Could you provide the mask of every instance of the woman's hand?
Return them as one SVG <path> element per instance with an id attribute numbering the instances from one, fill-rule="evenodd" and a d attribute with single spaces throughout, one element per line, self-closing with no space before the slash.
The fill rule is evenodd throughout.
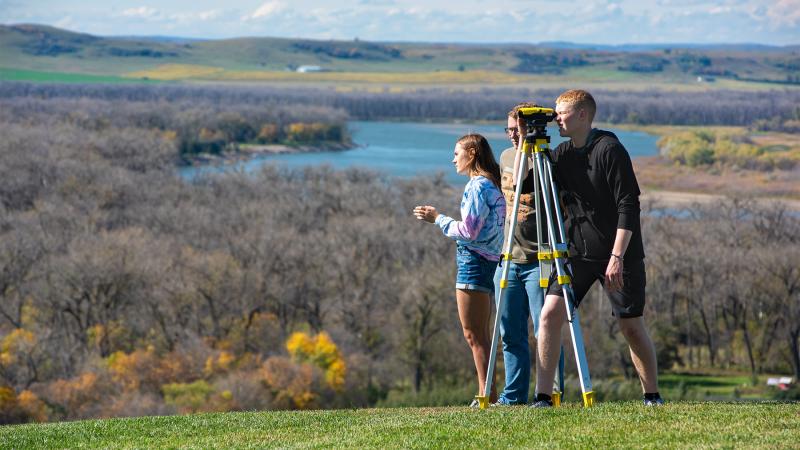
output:
<path id="1" fill-rule="evenodd" d="M 426 221 L 432 223 L 434 223 L 438 215 L 437 209 L 432 206 L 416 206 L 413 211 L 414 216 L 418 219 Z"/>

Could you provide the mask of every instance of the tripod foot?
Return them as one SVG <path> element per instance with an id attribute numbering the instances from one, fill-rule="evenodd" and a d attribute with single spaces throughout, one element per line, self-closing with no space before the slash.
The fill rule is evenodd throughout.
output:
<path id="1" fill-rule="evenodd" d="M 584 407 L 588 408 L 593 406 L 594 404 L 594 393 L 593 391 L 590 391 L 583 393 Z"/>

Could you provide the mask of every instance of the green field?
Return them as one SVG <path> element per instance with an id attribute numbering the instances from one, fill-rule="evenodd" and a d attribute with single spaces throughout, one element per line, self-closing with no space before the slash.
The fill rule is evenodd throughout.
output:
<path id="1" fill-rule="evenodd" d="M 0 448 L 158 448 L 170 447 L 193 448 L 317 448 L 322 447 L 361 448 L 642 448 L 796 448 L 800 438 L 800 403 L 710 403 L 690 402 L 672 403 L 660 408 L 647 408 L 636 402 L 621 403 L 601 403 L 586 411 L 573 403 L 559 409 L 535 410 L 525 407 L 494 408 L 483 411 L 464 408 L 409 408 L 290 412 L 228 413 L 90 421 L 36 425 L 9 426 L 0 428 Z"/>
<path id="2" fill-rule="evenodd" d="M 117 76 L 103 75 L 96 75 L 77 73 L 53 72 L 49 72 L 8 68 L 0 68 L 0 81 L 18 81 L 66 83 L 160 83 L 162 81 L 156 80 L 150 80 L 126 78 Z"/>

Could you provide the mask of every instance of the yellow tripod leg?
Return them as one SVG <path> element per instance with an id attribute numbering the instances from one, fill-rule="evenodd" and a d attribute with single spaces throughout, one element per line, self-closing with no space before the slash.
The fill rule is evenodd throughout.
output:
<path id="1" fill-rule="evenodd" d="M 594 404 L 594 393 L 593 391 L 589 391 L 584 393 L 583 394 L 584 407 L 588 408 L 593 406 Z"/>

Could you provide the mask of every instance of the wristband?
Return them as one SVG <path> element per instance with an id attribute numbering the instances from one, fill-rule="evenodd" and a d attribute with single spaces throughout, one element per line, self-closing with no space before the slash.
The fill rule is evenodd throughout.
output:
<path id="1" fill-rule="evenodd" d="M 610 255 L 616 258 L 621 262 L 623 261 L 623 257 L 621 255 L 617 255 L 612 252 Z"/>

